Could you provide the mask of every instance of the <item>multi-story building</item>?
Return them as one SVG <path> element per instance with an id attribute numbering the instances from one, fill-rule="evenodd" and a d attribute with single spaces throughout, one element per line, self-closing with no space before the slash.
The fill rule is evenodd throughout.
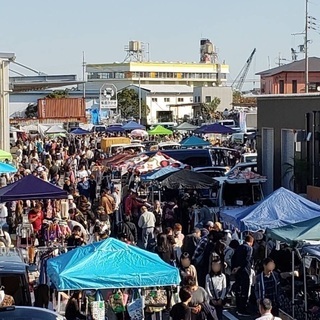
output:
<path id="1" fill-rule="evenodd" d="M 226 84 L 229 71 L 229 66 L 224 64 L 212 63 L 194 63 L 172 62 L 132 62 L 100 64 L 88 64 L 86 67 L 88 81 L 86 85 L 88 89 L 98 89 L 105 83 L 113 83 L 119 90 L 129 85 L 177 85 L 200 86 L 213 86 Z"/>
<path id="2" fill-rule="evenodd" d="M 172 85 L 203 86 L 210 86 L 225 85 L 227 81 L 227 75 L 229 72 L 229 65 L 218 63 L 216 51 L 214 46 L 207 38 L 200 40 L 200 62 L 187 63 L 183 62 L 151 61 L 145 61 L 143 45 L 140 41 L 130 41 L 127 51 L 127 57 L 125 61 L 121 63 L 91 64 L 86 64 L 87 80 L 86 88 L 90 89 L 99 89 L 104 83 L 111 83 L 116 86 L 118 90 L 131 85 Z"/>
<path id="3" fill-rule="evenodd" d="M 305 59 L 302 60 L 295 61 L 288 64 L 267 70 L 257 73 L 257 75 L 260 75 L 261 94 L 290 94 L 305 93 Z M 309 67 L 309 92 L 319 92 L 320 86 L 320 58 L 315 57 L 311 57 L 308 59 Z"/>

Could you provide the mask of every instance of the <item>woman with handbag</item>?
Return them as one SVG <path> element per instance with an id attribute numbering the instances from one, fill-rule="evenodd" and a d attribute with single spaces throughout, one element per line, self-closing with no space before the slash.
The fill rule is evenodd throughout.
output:
<path id="1" fill-rule="evenodd" d="M 205 288 L 210 300 L 210 304 L 215 308 L 219 320 L 222 320 L 223 316 L 223 307 L 226 296 L 227 290 L 227 285 L 226 276 L 222 272 L 222 264 L 220 260 L 213 260 L 211 264 L 211 269 L 210 273 L 206 277 L 206 283 Z"/>

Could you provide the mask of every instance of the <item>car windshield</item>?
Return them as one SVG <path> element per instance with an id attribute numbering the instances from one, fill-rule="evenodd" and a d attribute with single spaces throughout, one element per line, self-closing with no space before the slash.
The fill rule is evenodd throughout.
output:
<path id="1" fill-rule="evenodd" d="M 60 316 L 39 308 L 39 309 L 33 308 L 35 309 L 21 308 L 14 308 L 16 309 L 8 310 L 4 311 L 0 310 L 0 320 L 44 320 L 42 319 L 51 320 L 61 320 L 65 319 L 61 316 Z"/>

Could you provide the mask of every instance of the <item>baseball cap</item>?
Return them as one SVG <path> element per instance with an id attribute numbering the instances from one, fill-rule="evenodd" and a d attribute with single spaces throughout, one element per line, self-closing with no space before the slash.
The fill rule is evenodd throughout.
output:
<path id="1" fill-rule="evenodd" d="M 73 200 L 74 199 L 72 195 L 68 195 L 68 200 Z"/>

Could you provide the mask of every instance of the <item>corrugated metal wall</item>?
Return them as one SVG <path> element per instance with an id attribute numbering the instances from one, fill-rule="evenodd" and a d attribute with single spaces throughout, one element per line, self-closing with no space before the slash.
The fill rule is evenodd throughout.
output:
<path id="1" fill-rule="evenodd" d="M 50 119 L 73 118 L 85 118 L 85 102 L 83 98 L 63 98 L 59 99 L 38 99 L 38 119 L 45 119 L 52 118 Z"/>

